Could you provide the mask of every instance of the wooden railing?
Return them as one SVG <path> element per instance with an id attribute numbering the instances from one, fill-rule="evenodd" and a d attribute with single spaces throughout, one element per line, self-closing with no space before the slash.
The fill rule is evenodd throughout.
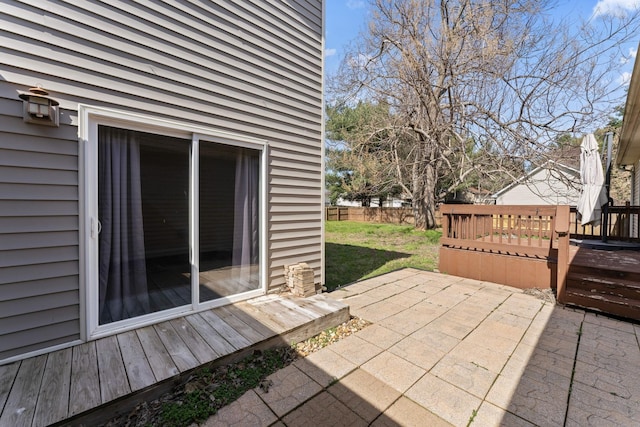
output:
<path id="1" fill-rule="evenodd" d="M 594 227 L 590 225 L 582 226 L 577 218 L 577 209 L 571 206 L 571 237 L 578 239 L 595 239 L 600 240 L 604 237 L 608 240 L 635 242 L 640 242 L 639 230 L 640 206 L 632 206 L 628 203 L 624 206 L 608 206 L 606 211 L 603 209 L 600 225 Z M 605 214 L 606 216 L 606 234 L 605 237 L 602 233 L 605 222 Z"/>
<path id="2" fill-rule="evenodd" d="M 445 262 L 445 266 L 464 272 L 472 269 L 493 268 L 507 272 L 496 271 L 491 277 L 505 277 L 506 284 L 522 287 L 534 287 L 526 283 L 540 283 L 533 280 L 529 281 L 516 277 L 518 273 L 510 270 L 522 267 L 521 260 L 517 261 L 507 258 L 487 258 L 487 254 L 504 255 L 522 259 L 528 258 L 544 262 L 537 268 L 551 268 L 544 263 L 557 263 L 557 270 L 552 271 L 551 276 L 556 283 L 547 283 L 547 287 L 557 287 L 558 294 L 564 291 L 569 252 L 569 206 L 518 206 L 496 205 L 441 205 L 443 235 L 441 241 L 442 248 L 456 250 L 445 252 L 445 256 L 452 256 L 451 261 L 456 265 Z M 469 271 L 461 276 L 475 278 L 482 277 L 482 271 Z M 471 259 L 479 253 L 483 254 L 480 263 L 475 263 Z M 526 275 L 528 271 L 521 271 Z"/>

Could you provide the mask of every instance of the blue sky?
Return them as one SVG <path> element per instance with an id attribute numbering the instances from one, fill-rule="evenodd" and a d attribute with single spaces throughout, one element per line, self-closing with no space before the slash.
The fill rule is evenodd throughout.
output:
<path id="1" fill-rule="evenodd" d="M 365 27 L 368 20 L 368 0 L 326 0 L 325 47 L 325 65 L 326 73 L 331 74 L 336 71 L 350 42 L 356 39 L 360 31 Z M 558 0 L 554 14 L 558 19 L 569 20 L 579 23 L 580 17 L 587 19 L 600 13 L 618 13 L 640 6 L 640 0 Z M 623 74 L 618 78 L 624 80 L 629 78 L 633 65 L 632 59 L 625 66 Z M 636 51 L 640 37 L 640 33 L 637 40 L 624 50 L 630 53 L 631 59 L 635 57 Z"/>

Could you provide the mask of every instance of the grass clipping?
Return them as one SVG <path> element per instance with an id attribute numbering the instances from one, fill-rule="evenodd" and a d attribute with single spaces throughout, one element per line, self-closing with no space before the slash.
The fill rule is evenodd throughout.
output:
<path id="1" fill-rule="evenodd" d="M 233 402 L 249 390 L 257 388 L 267 391 L 271 384 L 267 377 L 290 364 L 300 357 L 304 357 L 356 332 L 367 326 L 369 322 L 352 316 L 350 320 L 336 327 L 328 329 L 313 337 L 288 347 L 279 347 L 262 351 L 258 349 L 241 361 L 227 365 L 199 369 L 189 377 L 186 383 L 165 394 L 158 399 L 140 404 L 130 413 L 113 418 L 101 425 L 106 426 L 127 426 L 136 427 L 162 425 L 176 427 L 189 426 L 195 423 L 201 423 L 214 414 L 221 408 Z"/>

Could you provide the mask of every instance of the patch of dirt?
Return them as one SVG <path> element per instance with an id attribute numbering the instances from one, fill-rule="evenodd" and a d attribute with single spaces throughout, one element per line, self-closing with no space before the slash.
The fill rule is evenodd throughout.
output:
<path id="1" fill-rule="evenodd" d="M 551 289 L 529 288 L 531 289 L 524 289 L 523 292 L 524 294 L 531 295 L 539 299 L 554 305 L 556 302 L 555 292 Z"/>

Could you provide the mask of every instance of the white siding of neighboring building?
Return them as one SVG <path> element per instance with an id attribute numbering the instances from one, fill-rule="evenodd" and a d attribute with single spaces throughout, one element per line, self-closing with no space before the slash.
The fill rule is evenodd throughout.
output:
<path id="1" fill-rule="evenodd" d="M 204 126 L 268 141 L 267 224 L 263 225 L 268 237 L 268 289 L 274 291 L 284 284 L 283 265 L 304 261 L 314 269 L 316 282 L 322 282 L 322 101 L 323 9 L 322 0 L 208 1 L 131 2 L 127 1 L 92 2 L 73 0 L 65 2 L 3 2 L 0 11 L 0 338 L 0 359 L 79 338 L 78 217 L 78 103 L 106 107 Z M 61 125 L 58 129 L 22 123 L 22 105 L 17 92 L 40 83 L 61 104 Z"/>
<path id="2" fill-rule="evenodd" d="M 533 174 L 521 182 L 506 189 L 501 192 L 497 193 L 496 204 L 501 205 L 576 205 L 580 194 L 579 185 L 579 178 L 563 172 L 563 179 L 558 175 L 560 172 L 542 168 L 538 172 Z M 572 186 L 568 182 L 573 182 Z"/>

